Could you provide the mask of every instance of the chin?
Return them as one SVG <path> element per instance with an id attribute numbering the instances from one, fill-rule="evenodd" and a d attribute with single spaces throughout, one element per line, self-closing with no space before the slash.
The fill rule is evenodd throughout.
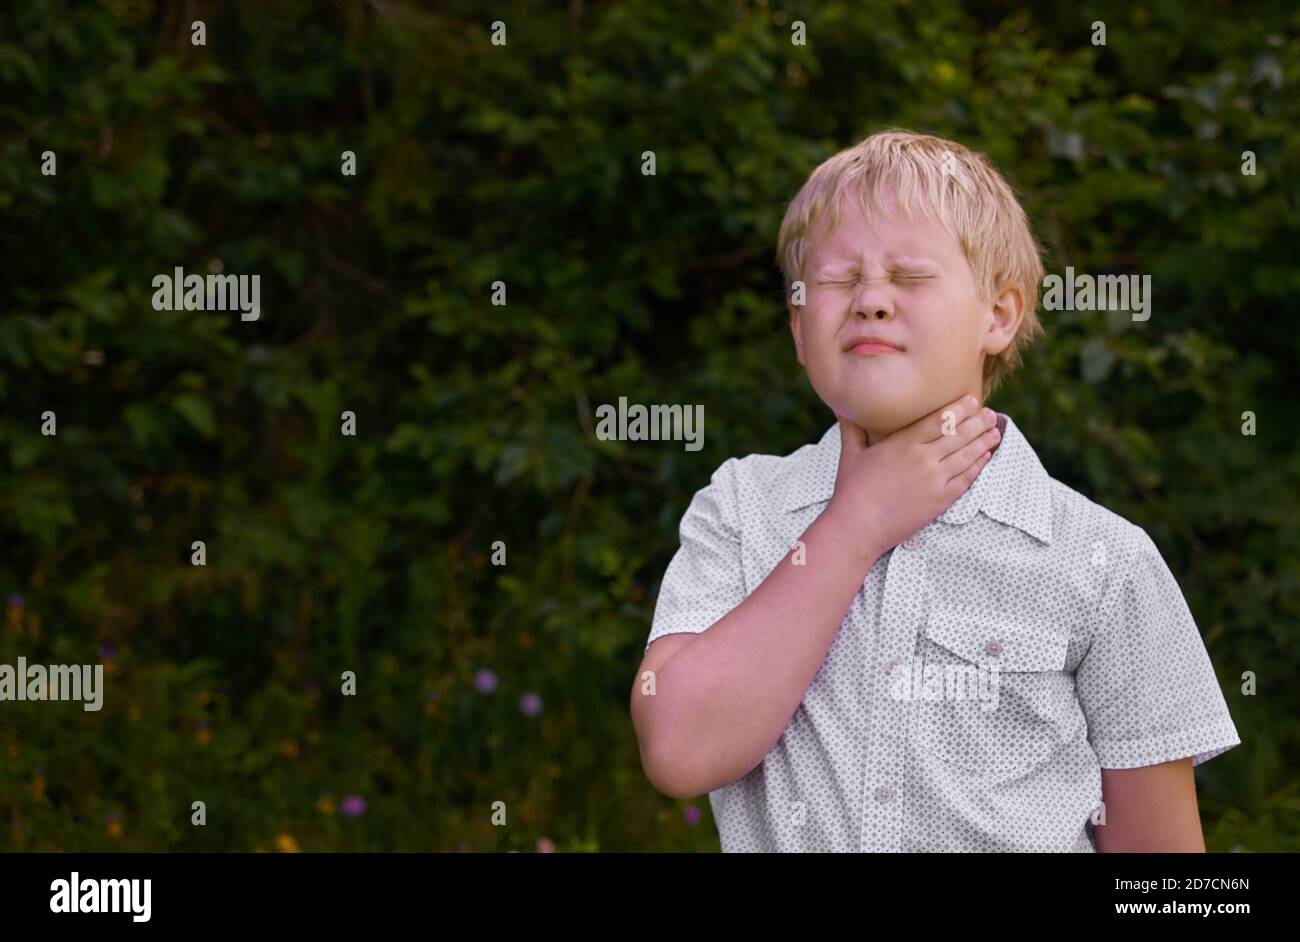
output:
<path id="1" fill-rule="evenodd" d="M 826 400 L 832 404 L 832 409 L 839 412 L 861 427 L 871 429 L 896 429 L 912 423 L 934 409 L 926 407 L 926 397 L 902 394 L 898 390 L 870 391 L 858 388 L 836 397 L 830 397 Z"/>
<path id="2" fill-rule="evenodd" d="M 859 408 L 857 416 L 849 416 L 855 423 L 866 429 L 884 430 L 885 434 L 908 425 L 925 415 L 926 411 L 916 408 L 910 408 L 903 404 L 879 404 Z"/>

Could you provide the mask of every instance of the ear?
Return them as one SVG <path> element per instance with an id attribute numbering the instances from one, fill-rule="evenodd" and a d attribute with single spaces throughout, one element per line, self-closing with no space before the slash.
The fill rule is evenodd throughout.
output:
<path id="1" fill-rule="evenodd" d="M 986 355 L 993 356 L 999 354 L 1010 345 L 1020 326 L 1024 316 L 1024 297 L 1020 290 L 1013 286 L 1008 286 L 994 301 L 990 311 L 988 326 L 981 343 L 981 349 Z"/>
<path id="2" fill-rule="evenodd" d="M 787 300 L 787 306 L 791 313 L 791 329 L 796 349 L 797 360 L 801 365 L 805 365 L 803 343 L 800 327 L 800 317 L 798 308 Z"/>

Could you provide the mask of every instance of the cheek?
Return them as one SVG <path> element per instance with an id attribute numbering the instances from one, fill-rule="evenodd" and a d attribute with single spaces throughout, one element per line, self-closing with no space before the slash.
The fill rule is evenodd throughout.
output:
<path id="1" fill-rule="evenodd" d="M 814 356 L 823 354 L 827 347 L 835 343 L 837 319 L 824 307 L 809 303 L 804 309 L 801 315 L 799 332 L 805 346 L 805 352 Z"/>
<path id="2" fill-rule="evenodd" d="M 819 313 L 828 309 L 833 305 L 833 297 L 822 287 L 808 287 L 804 312 L 815 316 Z"/>
<path id="3" fill-rule="evenodd" d="M 918 329 L 912 333 L 920 361 L 930 366 L 932 371 L 947 371 L 960 367 L 964 368 L 979 351 L 981 334 L 978 310 L 953 303 L 941 302 L 929 308 L 924 318 L 917 318 Z"/>

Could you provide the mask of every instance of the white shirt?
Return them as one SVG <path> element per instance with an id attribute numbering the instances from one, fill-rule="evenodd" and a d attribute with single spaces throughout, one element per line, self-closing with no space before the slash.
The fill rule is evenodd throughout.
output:
<path id="1" fill-rule="evenodd" d="M 848 610 L 826 657 L 779 740 L 751 773 L 709 795 L 723 851 L 1095 851 L 1091 818 L 1102 821 L 1100 768 L 1135 768 L 1191 756 L 1196 765 L 1241 743 L 1197 627 L 1169 569 L 1147 532 L 1050 477 L 1015 423 L 1000 413 L 1001 443 L 969 489 L 935 520 L 878 559 Z M 837 424 L 820 439 L 785 456 L 756 454 L 724 461 L 690 503 L 680 525 L 681 544 L 661 582 L 648 644 L 666 633 L 707 631 L 761 583 L 826 507 L 834 489 L 840 446 Z M 946 665 L 982 674 L 984 700 L 956 698 L 961 689 L 896 682 L 914 664 L 916 677 L 939 676 Z"/>

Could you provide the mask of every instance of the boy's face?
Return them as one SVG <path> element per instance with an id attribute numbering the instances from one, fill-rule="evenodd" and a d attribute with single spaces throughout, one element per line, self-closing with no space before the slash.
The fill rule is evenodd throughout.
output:
<path id="1" fill-rule="evenodd" d="M 864 219 L 854 199 L 844 200 L 836 230 L 828 235 L 824 224 L 810 247 L 805 266 L 806 302 L 802 310 L 791 306 L 791 326 L 799 362 L 804 365 L 816 393 L 834 410 L 866 429 L 872 442 L 969 393 L 982 402 L 983 357 L 1005 350 L 1019 325 L 1023 306 L 1019 292 L 1011 289 L 992 302 L 981 302 L 973 274 L 956 238 L 939 225 L 918 213 L 914 219 L 900 214 L 895 201 L 890 216 Z M 890 345 L 892 349 L 858 343 L 868 334 Z"/>

